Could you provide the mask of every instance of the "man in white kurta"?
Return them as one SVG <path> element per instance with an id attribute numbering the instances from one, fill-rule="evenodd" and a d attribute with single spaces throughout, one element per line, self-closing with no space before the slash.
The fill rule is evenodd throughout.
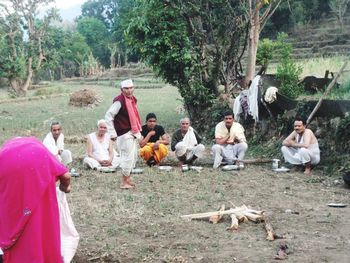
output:
<path id="1" fill-rule="evenodd" d="M 190 121 L 187 117 L 180 120 L 180 128 L 172 134 L 171 147 L 172 151 L 175 151 L 176 156 L 180 162 L 180 164 L 187 164 L 191 165 L 197 158 L 201 158 L 203 155 L 205 150 L 205 146 L 201 143 L 202 139 L 199 135 L 190 125 Z"/>
<path id="2" fill-rule="evenodd" d="M 122 180 L 120 188 L 125 189 L 133 188 L 136 185 L 130 180 L 131 171 L 135 166 L 137 159 L 139 141 L 142 139 L 141 132 L 141 123 L 136 104 L 138 100 L 133 96 L 134 88 L 133 81 L 129 79 L 121 82 L 121 94 L 113 99 L 113 103 L 107 111 L 105 115 L 108 131 L 111 135 L 111 139 L 117 141 L 117 149 L 120 156 L 120 167 L 122 171 Z"/>
<path id="3" fill-rule="evenodd" d="M 240 123 L 234 121 L 234 115 L 232 110 L 228 110 L 223 113 L 223 121 L 217 124 L 215 128 L 215 140 L 216 144 L 213 145 L 212 150 L 214 157 L 214 162 L 213 167 L 214 169 L 218 168 L 221 164 L 223 160 L 231 164 L 235 163 L 240 169 L 244 168 L 243 160 L 248 147 L 244 133 L 244 129 Z"/>
<path id="4" fill-rule="evenodd" d="M 82 162 L 87 165 L 89 168 L 98 170 L 102 167 L 106 167 L 117 168 L 119 165 L 119 159 L 113 147 L 113 142 L 109 133 L 107 133 L 107 126 L 106 121 L 104 119 L 97 121 L 97 127 L 99 131 L 91 133 L 87 136 L 87 155 Z"/>
<path id="5" fill-rule="evenodd" d="M 70 150 L 64 149 L 64 136 L 62 132 L 61 124 L 59 122 L 55 121 L 51 123 L 51 130 L 46 136 L 43 141 L 43 143 L 50 152 L 62 163 L 66 166 L 70 163 L 72 162 L 72 155 Z"/>
<path id="6" fill-rule="evenodd" d="M 306 128 L 306 123 L 304 119 L 297 117 L 294 123 L 294 131 L 283 141 L 281 150 L 283 154 L 285 161 L 292 164 L 297 165 L 304 165 L 305 169 L 304 173 L 308 175 L 311 173 L 311 165 L 317 165 L 320 161 L 320 151 L 317 138 L 311 130 Z"/>

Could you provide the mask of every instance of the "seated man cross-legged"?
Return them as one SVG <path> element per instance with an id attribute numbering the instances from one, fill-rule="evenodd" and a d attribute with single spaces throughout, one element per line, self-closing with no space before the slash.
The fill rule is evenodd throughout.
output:
<path id="1" fill-rule="evenodd" d="M 87 136 L 87 155 L 83 161 L 85 165 L 92 169 L 101 170 L 101 167 L 108 167 L 115 168 L 119 166 L 119 159 L 116 155 L 116 153 L 113 146 L 113 142 L 110 138 L 112 137 L 107 132 L 107 126 L 106 121 L 102 119 L 97 122 L 97 127 L 99 131 L 91 133 Z"/>
<path id="2" fill-rule="evenodd" d="M 306 123 L 304 119 L 297 117 L 296 116 L 294 124 L 294 131 L 283 141 L 281 150 L 283 154 L 285 161 L 292 164 L 297 165 L 301 165 L 305 166 L 304 174 L 311 174 L 311 165 L 319 164 L 320 160 L 320 151 L 317 138 L 314 134 L 310 129 L 306 128 Z"/>
<path id="3" fill-rule="evenodd" d="M 60 122 L 56 121 L 53 121 L 50 126 L 51 127 L 51 131 L 47 134 L 43 141 L 43 143 L 48 150 L 63 164 L 66 166 L 72 162 L 72 154 L 70 150 L 64 149 L 64 136 L 62 132 L 62 128 Z"/>
<path id="4" fill-rule="evenodd" d="M 168 150 L 167 146 L 169 143 L 168 135 L 165 132 L 163 127 L 157 124 L 157 119 L 155 113 L 149 113 L 146 117 L 146 124 L 142 126 L 141 134 L 143 138 L 140 142 L 141 149 L 139 151 L 140 156 L 146 161 L 147 165 L 151 167 L 151 166 L 158 165 L 164 157 L 165 158 L 168 154 Z"/>
<path id="5" fill-rule="evenodd" d="M 215 140 L 216 144 L 213 145 L 212 150 L 214 157 L 214 162 L 213 167 L 214 169 L 218 168 L 223 160 L 231 164 L 235 163 L 240 169 L 244 168 L 243 160 L 248 147 L 244 133 L 244 129 L 240 123 L 234 121 L 234 115 L 232 110 L 228 110 L 223 113 L 223 121 L 217 124 L 215 128 Z"/>
<path id="6" fill-rule="evenodd" d="M 205 145 L 201 144 L 202 139 L 194 129 L 190 126 L 190 122 L 189 118 L 184 118 L 180 120 L 180 128 L 173 134 L 171 142 L 171 150 L 175 152 L 176 157 L 177 157 L 181 164 L 191 164 L 198 158 L 202 157 L 205 149 Z"/>

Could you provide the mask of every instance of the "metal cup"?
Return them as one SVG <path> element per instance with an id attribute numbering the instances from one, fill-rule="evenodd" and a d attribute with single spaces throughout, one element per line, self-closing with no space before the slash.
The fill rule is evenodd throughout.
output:
<path id="1" fill-rule="evenodd" d="M 272 169 L 278 169 L 280 166 L 280 159 L 272 159 Z"/>

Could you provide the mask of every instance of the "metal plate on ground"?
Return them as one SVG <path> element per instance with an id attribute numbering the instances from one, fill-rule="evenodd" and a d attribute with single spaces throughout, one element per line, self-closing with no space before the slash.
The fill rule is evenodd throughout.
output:
<path id="1" fill-rule="evenodd" d="M 131 173 L 134 174 L 142 174 L 143 173 L 143 169 L 139 168 L 135 168 L 131 170 Z"/>
<path id="2" fill-rule="evenodd" d="M 204 169 L 202 168 L 204 167 L 198 166 L 190 166 L 189 169 L 192 170 L 199 172 Z"/>
<path id="3" fill-rule="evenodd" d="M 222 167 L 222 170 L 225 171 L 239 170 L 239 166 L 235 165 L 226 165 Z"/>
<path id="4" fill-rule="evenodd" d="M 100 167 L 99 166 L 98 171 L 106 173 L 112 173 L 116 171 L 116 168 L 112 167 Z"/>
<path id="5" fill-rule="evenodd" d="M 290 170 L 290 169 L 285 167 L 281 167 L 279 168 L 273 169 L 273 171 L 278 172 L 289 172 Z"/>
<path id="6" fill-rule="evenodd" d="M 340 203 L 329 203 L 328 206 L 330 207 L 343 208 L 347 206 L 346 204 Z"/>
<path id="7" fill-rule="evenodd" d="M 168 172 L 172 170 L 173 168 L 170 166 L 160 166 L 157 168 L 161 171 L 165 171 Z"/>

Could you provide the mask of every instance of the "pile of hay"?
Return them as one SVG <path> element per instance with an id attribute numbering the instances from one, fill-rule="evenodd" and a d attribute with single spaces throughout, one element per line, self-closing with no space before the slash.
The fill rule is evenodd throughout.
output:
<path id="1" fill-rule="evenodd" d="M 93 107 L 99 104 L 102 100 L 100 96 L 93 90 L 89 89 L 84 89 L 75 92 L 70 95 L 69 105 L 71 105 L 81 107 Z"/>

